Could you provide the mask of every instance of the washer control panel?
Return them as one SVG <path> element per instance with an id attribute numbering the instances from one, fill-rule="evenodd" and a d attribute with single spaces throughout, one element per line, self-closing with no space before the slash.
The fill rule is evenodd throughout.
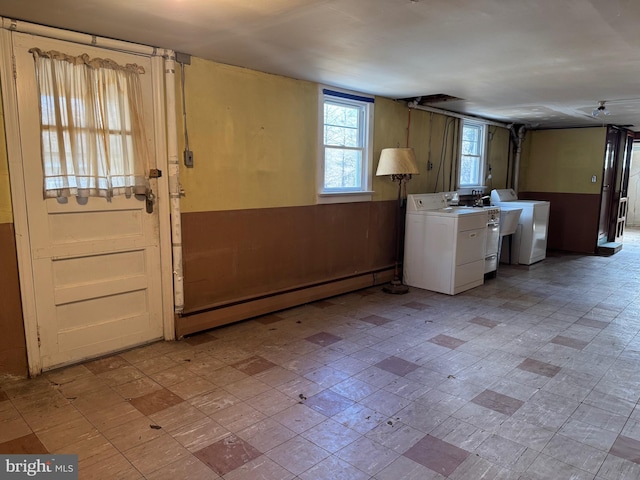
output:
<path id="1" fill-rule="evenodd" d="M 491 206 L 489 207 L 484 207 L 488 217 L 487 219 L 489 224 L 490 223 L 497 224 L 500 220 L 500 207 Z"/>

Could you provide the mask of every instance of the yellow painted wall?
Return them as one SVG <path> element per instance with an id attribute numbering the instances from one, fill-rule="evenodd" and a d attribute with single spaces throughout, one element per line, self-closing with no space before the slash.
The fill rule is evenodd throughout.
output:
<path id="1" fill-rule="evenodd" d="M 407 193 L 432 193 L 438 191 L 447 191 L 452 188 L 449 181 L 452 162 L 456 151 L 455 132 L 457 121 L 449 117 L 420 110 L 410 110 L 405 103 L 379 97 L 376 96 L 374 138 L 374 173 L 382 149 L 408 146 L 414 149 L 420 173 L 412 178 L 407 185 Z M 373 187 L 375 192 L 373 200 L 389 200 L 397 197 L 398 185 L 386 177 L 374 178 Z M 448 122 L 449 126 L 445 139 L 445 127 Z M 427 166 L 430 161 L 434 165 L 431 170 Z"/>
<path id="2" fill-rule="evenodd" d="M 315 204 L 315 159 L 317 155 L 317 85 L 312 83 L 221 64 L 192 57 L 191 65 L 185 66 L 186 103 L 189 146 L 194 154 L 194 168 L 181 167 L 181 181 L 185 194 L 180 204 L 184 212 L 261 208 Z M 179 148 L 181 157 L 185 144 L 183 135 L 179 132 Z M 182 133 L 182 110 L 179 105 L 179 128 Z M 177 99 L 181 96 L 178 84 Z"/>
<path id="3" fill-rule="evenodd" d="M 185 66 L 185 90 L 189 146 L 194 154 L 194 168 L 181 167 L 181 181 L 185 194 L 181 203 L 183 212 L 211 211 L 310 205 L 317 204 L 318 110 L 318 84 L 226 65 L 193 57 L 190 65 Z M 422 193 L 451 190 L 455 183 L 455 172 L 452 168 L 457 157 L 456 134 L 460 120 L 420 110 L 409 110 L 406 103 L 376 96 L 374 124 L 374 175 L 382 148 L 407 146 L 407 128 L 409 128 L 409 146 L 415 149 L 420 171 L 408 184 L 408 193 Z M 492 126 L 496 132 L 490 151 L 489 161 L 498 172 L 505 170 L 508 152 L 508 131 Z M 391 200 L 397 197 L 397 186 L 387 177 L 378 178 L 373 176 L 374 201 Z M 178 101 L 179 152 L 181 157 L 184 146 L 182 107 Z M 181 98 L 180 84 L 178 80 L 176 95 Z M 427 169 L 427 162 L 434 164 L 432 170 Z"/>
<path id="4" fill-rule="evenodd" d="M 0 223 L 13 223 L 9 178 L 8 161 L 5 137 L 5 126 L 1 93 L 0 95 Z"/>
<path id="5" fill-rule="evenodd" d="M 599 194 L 601 190 L 606 138 L 606 128 L 602 127 L 553 130 L 540 130 L 527 132 L 525 139 L 520 169 L 519 186 L 519 191 L 543 192 Z M 597 181 L 592 184 L 591 179 L 595 174 Z"/>
<path id="6" fill-rule="evenodd" d="M 508 129 L 495 126 L 489 126 L 490 137 L 488 147 L 488 163 L 491 168 L 491 178 L 486 180 L 487 190 L 487 194 L 492 189 L 504 189 L 512 186 L 510 176 L 512 170 L 509 170 L 510 133 Z"/>

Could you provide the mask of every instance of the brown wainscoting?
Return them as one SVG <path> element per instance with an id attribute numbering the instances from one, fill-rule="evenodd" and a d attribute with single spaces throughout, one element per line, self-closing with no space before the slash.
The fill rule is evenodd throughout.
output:
<path id="1" fill-rule="evenodd" d="M 228 211 L 182 213 L 185 304 L 185 315 L 178 320 L 177 334 L 192 329 L 197 324 L 199 330 L 253 316 L 334 295 L 389 280 L 395 257 L 395 225 L 397 201 L 385 201 Z"/>
<path id="2" fill-rule="evenodd" d="M 12 224 L 0 224 L 0 332 L 0 374 L 5 373 L 23 376 L 27 375 L 27 363 L 26 346 L 20 293 L 14 229 Z"/>
<path id="3" fill-rule="evenodd" d="M 597 245 L 600 201 L 600 195 L 595 194 L 562 193 L 540 192 L 519 192 L 519 198 L 533 200 L 545 200 L 550 202 L 549 230 L 547 248 L 553 250 L 589 254 L 595 254 Z"/>

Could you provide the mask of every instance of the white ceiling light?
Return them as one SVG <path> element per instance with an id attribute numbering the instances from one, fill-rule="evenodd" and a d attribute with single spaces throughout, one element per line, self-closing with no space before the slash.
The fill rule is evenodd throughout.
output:
<path id="1" fill-rule="evenodd" d="M 601 115 L 605 115 L 605 116 L 610 114 L 609 110 L 605 107 L 605 101 L 599 101 L 599 106 L 592 111 L 592 115 L 593 117 L 597 117 Z"/>

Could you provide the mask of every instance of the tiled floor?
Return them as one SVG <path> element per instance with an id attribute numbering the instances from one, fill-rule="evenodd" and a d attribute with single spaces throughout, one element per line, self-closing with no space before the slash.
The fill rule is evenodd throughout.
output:
<path id="1" fill-rule="evenodd" d="M 427 480 L 448 478 L 454 480 L 638 480 L 640 471 L 640 230 L 628 230 L 623 250 L 612 257 L 553 255 L 533 267 L 501 265 L 497 277 L 477 288 L 453 297 L 412 288 L 408 295 L 393 296 L 372 288 L 206 332 L 179 342 L 154 344 L 95 361 L 51 372 L 31 380 L 3 379 L 0 391 L 0 453 L 78 453 L 81 479 L 174 479 Z"/>

